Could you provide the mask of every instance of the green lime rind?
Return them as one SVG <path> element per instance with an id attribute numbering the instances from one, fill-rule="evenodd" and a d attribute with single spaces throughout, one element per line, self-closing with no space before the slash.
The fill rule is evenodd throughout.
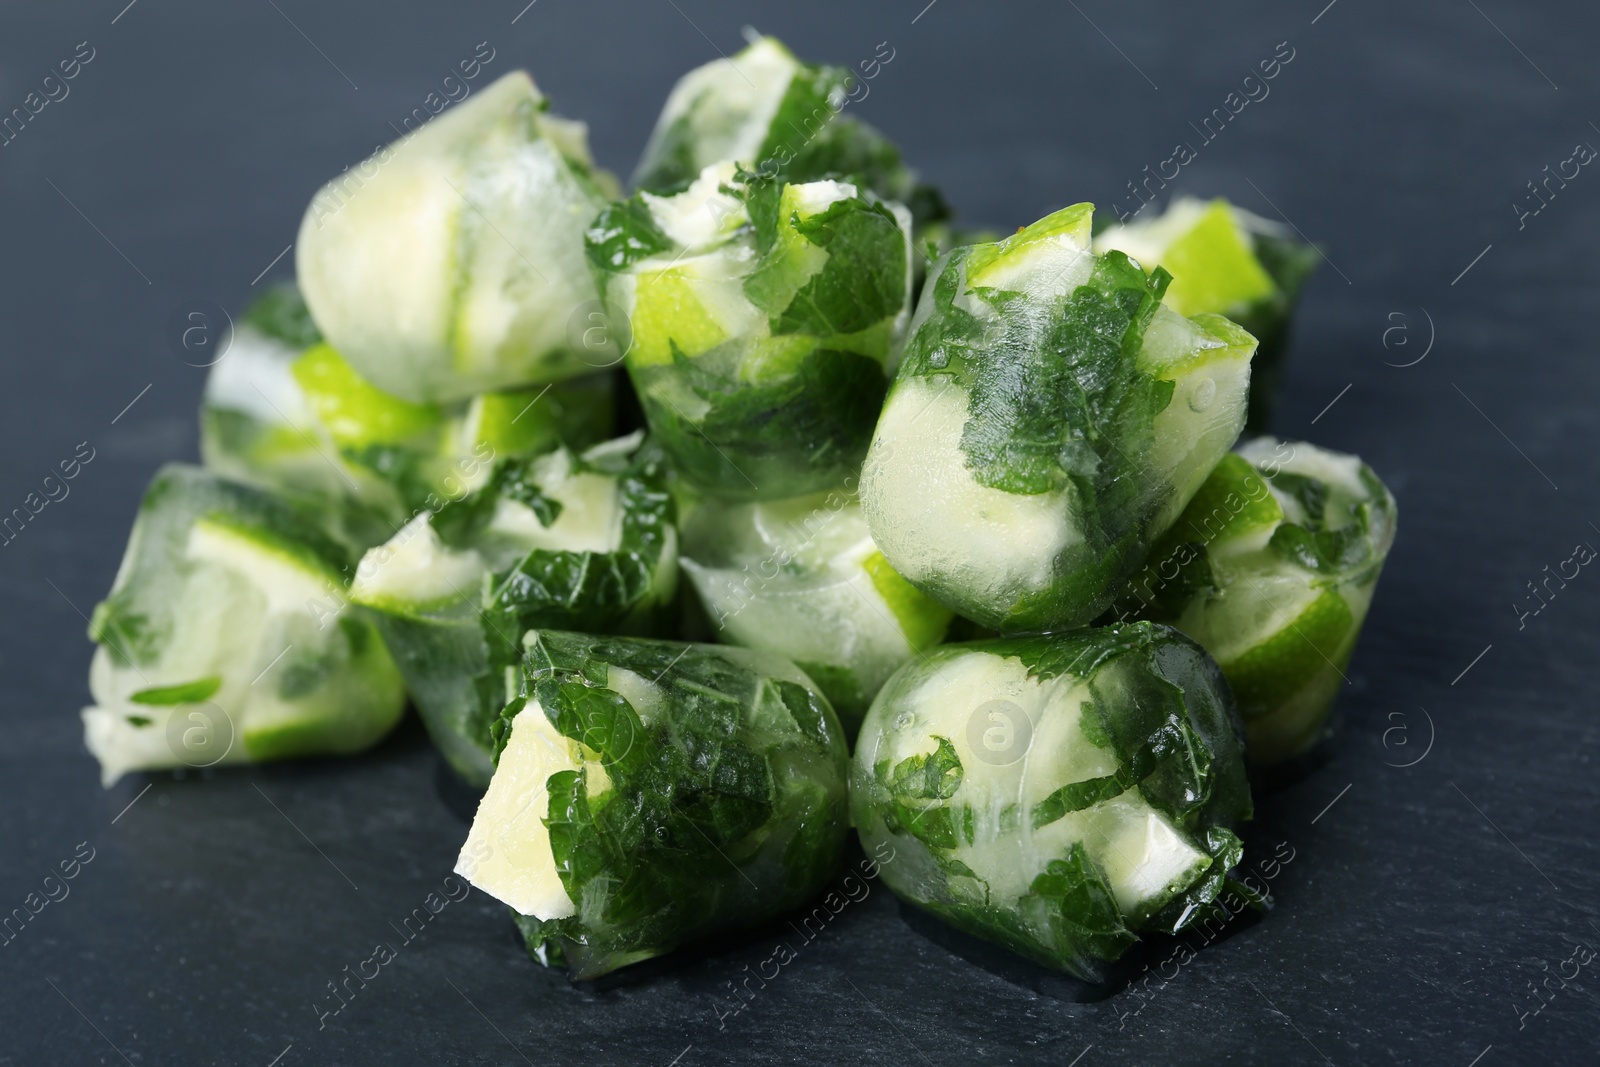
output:
<path id="1" fill-rule="evenodd" d="M 436 432 L 442 417 L 437 405 L 411 403 L 387 393 L 368 382 L 329 344 L 320 343 L 306 350 L 293 364 L 292 372 L 312 409 L 340 447 L 409 442 Z"/>
<path id="2" fill-rule="evenodd" d="M 1326 669 L 1337 669 L 1338 657 L 1346 653 L 1357 625 L 1346 599 L 1335 589 L 1327 589 L 1308 603 L 1292 618 L 1277 615 L 1283 626 L 1249 645 L 1240 655 L 1219 661 L 1247 722 L 1272 715 L 1306 686 L 1308 681 Z"/>
<path id="3" fill-rule="evenodd" d="M 325 556 L 303 542 L 272 527 L 251 522 L 226 512 L 214 512 L 198 519 L 194 525 L 196 531 L 203 531 L 211 537 L 211 544 L 221 546 L 220 550 L 207 551 L 208 558 L 225 564 L 249 580 L 257 577 L 262 561 L 284 566 L 320 583 L 332 582 L 335 588 L 342 588 L 347 581 L 339 571 L 331 566 Z"/>
<path id="4" fill-rule="evenodd" d="M 874 588 L 893 614 L 912 649 L 918 651 L 935 646 L 942 641 L 954 615 L 952 610 L 922 592 L 893 569 L 881 552 L 874 551 L 863 560 L 862 565 L 872 582 Z"/>
<path id="5" fill-rule="evenodd" d="M 1218 546 L 1274 528 L 1285 519 L 1283 510 L 1273 495 L 1266 479 L 1246 460 L 1234 453 L 1229 453 L 1221 459 L 1192 499 L 1174 526 L 1171 537 Z"/>
<path id="6" fill-rule="evenodd" d="M 1065 242 L 1087 248 L 1093 213 L 1093 204 L 1079 203 L 1047 215 L 1010 235 L 992 243 L 974 245 L 966 260 L 966 279 L 969 287 L 1006 287 L 1001 279 L 1010 273 L 1008 269 L 1023 265 L 1043 248 Z"/>

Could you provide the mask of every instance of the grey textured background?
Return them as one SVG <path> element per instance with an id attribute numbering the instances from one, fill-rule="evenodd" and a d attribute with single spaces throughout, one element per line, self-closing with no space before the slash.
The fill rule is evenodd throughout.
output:
<path id="1" fill-rule="evenodd" d="M 82 40 L 96 57 L 0 156 L 0 512 L 16 506 L 85 440 L 96 458 L 1 554 L 0 913 L 17 906 L 83 841 L 96 857 L 0 954 L 0 1064 L 482 1064 L 1079 1063 L 1495 1064 L 1591 1061 L 1600 1050 L 1596 960 L 1563 987 L 1556 975 L 1578 942 L 1600 947 L 1594 674 L 1600 655 L 1600 576 L 1586 570 L 1520 630 L 1512 603 L 1583 540 L 1600 547 L 1595 299 L 1600 177 L 1586 169 L 1521 228 L 1513 204 L 1580 142 L 1599 143 L 1594 5 L 1476 0 L 1181 4 L 980 5 L 973 0 L 784 4 L 703 0 L 374 3 L 12 0 L 0 12 L 0 112 L 10 111 Z M 1261 802 L 1251 842 L 1262 856 L 1287 841 L 1276 910 L 1167 976 L 1105 998 L 989 957 L 905 916 L 876 882 L 740 1014 L 718 1022 L 730 982 L 768 956 L 782 929 L 682 958 L 606 989 L 578 989 L 526 960 L 500 907 L 478 894 L 450 907 L 323 1030 L 312 1003 L 441 884 L 465 831 L 464 809 L 414 723 L 367 758 L 195 775 L 134 777 L 102 792 L 77 724 L 89 654 L 82 616 L 108 588 L 142 487 L 160 462 L 193 457 L 202 372 L 183 365 L 162 338 L 168 315 L 196 298 L 236 309 L 286 244 L 314 187 L 366 154 L 482 40 L 497 50 L 490 74 L 527 65 L 562 113 L 588 120 L 598 160 L 626 175 L 671 82 L 687 68 L 737 48 L 744 23 L 781 35 L 804 57 L 853 65 L 887 41 L 895 52 L 859 112 L 891 134 L 969 221 L 1011 227 L 1078 199 L 1113 203 L 1285 40 L 1296 57 L 1181 176 L 1181 191 L 1224 195 L 1324 242 L 1329 257 L 1303 302 L 1276 429 L 1364 455 L 1401 499 L 1400 533 L 1343 697 L 1344 732 L 1327 766 Z"/>

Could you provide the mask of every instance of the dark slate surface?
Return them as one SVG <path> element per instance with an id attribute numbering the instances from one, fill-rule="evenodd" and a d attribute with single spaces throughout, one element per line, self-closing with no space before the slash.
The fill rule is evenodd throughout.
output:
<path id="1" fill-rule="evenodd" d="M 1494 1064 L 1591 1061 L 1600 1050 L 1594 961 L 1571 979 L 1573 945 L 1598 946 L 1594 672 L 1600 653 L 1600 575 L 1587 571 L 1520 625 L 1513 604 L 1582 540 L 1600 546 L 1595 293 L 1600 177 L 1587 167 L 1534 216 L 1526 184 L 1599 137 L 1593 5 L 1483 0 L 1425 6 L 1315 0 L 1226 4 L 979 5 L 971 0 L 786 5 L 680 0 L 627 3 L 404 3 L 12 0 L 0 14 L 0 109 L 10 110 L 83 40 L 95 58 L 15 141 L 1 148 L 0 511 L 19 505 L 83 441 L 95 458 L 0 556 L 0 661 L 8 681 L 0 762 L 0 909 L 20 906 L 83 841 L 94 859 L 0 954 L 0 1064 L 258 1064 L 775 1063 L 1080 1064 L 1275 1062 Z M 465 831 L 464 808 L 414 724 L 364 759 L 202 775 L 134 777 L 102 792 L 77 727 L 89 652 L 82 617 L 109 586 L 141 488 L 161 461 L 195 457 L 195 409 L 204 374 L 179 362 L 163 338 L 167 317 L 196 299 L 238 308 L 289 241 L 312 189 L 371 150 L 481 40 L 495 48 L 494 73 L 527 64 L 563 112 L 589 120 L 600 161 L 627 172 L 669 85 L 683 69 L 737 48 L 745 22 L 785 36 L 803 55 L 848 63 L 894 48 L 860 112 L 890 132 L 971 221 L 1011 227 L 1078 199 L 1111 204 L 1185 139 L 1200 147 L 1180 186 L 1288 219 L 1329 249 L 1300 316 L 1277 429 L 1363 454 L 1401 498 L 1401 532 L 1343 697 L 1344 733 L 1325 767 L 1260 802 L 1255 853 L 1293 855 L 1274 880 L 1279 908 L 1179 967 L 1156 954 L 1140 984 L 1107 997 L 973 950 L 902 912 L 876 882 L 735 1016 L 727 987 L 766 960 L 787 927 L 665 964 L 606 989 L 580 989 L 525 959 L 500 908 L 479 894 L 449 905 L 356 999 L 319 1029 L 318 1000 L 441 885 Z M 1192 129 L 1284 41 L 1295 57 L 1210 145 Z"/>

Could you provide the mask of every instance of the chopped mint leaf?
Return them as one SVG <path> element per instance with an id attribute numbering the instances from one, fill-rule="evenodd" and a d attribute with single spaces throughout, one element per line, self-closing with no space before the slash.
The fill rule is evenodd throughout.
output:
<path id="1" fill-rule="evenodd" d="M 909 757 L 894 766 L 888 773 L 885 784 L 891 793 L 897 797 L 922 800 L 931 799 L 948 799 L 960 788 L 962 774 L 962 764 L 949 740 L 935 735 L 937 746 L 933 753 Z"/>
<path id="2" fill-rule="evenodd" d="M 517 683 L 523 695 L 509 704 L 495 726 L 497 768 L 462 856 L 471 857 L 475 838 L 499 841 L 508 833 L 528 834 L 522 783 L 542 783 L 548 798 L 538 808 L 549 841 L 547 854 L 520 842 L 515 863 L 485 862 L 468 874 L 480 888 L 534 914 L 519 922 L 534 956 L 550 963 L 552 947 L 577 978 L 590 978 L 720 931 L 747 928 L 804 901 L 833 874 L 847 828 L 844 737 L 827 701 L 786 661 L 741 650 L 541 630 L 529 634 Z M 550 740 L 526 744 L 522 730 L 554 729 L 566 742 L 570 760 L 546 763 Z M 520 895 L 536 873 L 542 888 L 537 899 Z"/>
<path id="3" fill-rule="evenodd" d="M 586 232 L 586 254 L 592 266 L 598 270 L 617 271 L 670 248 L 672 242 L 659 229 L 647 207 L 637 198 L 611 203 L 599 214 Z"/>

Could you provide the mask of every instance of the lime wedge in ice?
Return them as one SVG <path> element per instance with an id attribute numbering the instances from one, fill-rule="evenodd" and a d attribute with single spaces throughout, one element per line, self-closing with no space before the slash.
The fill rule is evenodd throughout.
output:
<path id="1" fill-rule="evenodd" d="M 1094 263 L 1087 254 L 1091 242 L 1092 204 L 1077 204 L 1048 215 L 999 242 L 976 246 L 966 259 L 966 281 L 968 288 L 980 287 L 1033 292 L 1041 287 L 1068 293 L 1086 278 Z"/>
<path id="2" fill-rule="evenodd" d="M 641 366 L 672 363 L 672 343 L 685 355 L 697 355 L 726 340 L 727 333 L 703 304 L 693 282 L 680 267 L 642 273 L 638 278 L 632 318 L 633 345 L 627 357 L 632 365 Z"/>
<path id="3" fill-rule="evenodd" d="M 1219 199 L 1211 202 L 1194 226 L 1173 241 L 1161 256 L 1160 264 L 1174 276 L 1164 298 L 1165 305 L 1183 315 L 1225 311 L 1270 296 L 1277 287 L 1255 255 L 1246 234 L 1236 222 L 1227 201 Z"/>
<path id="4" fill-rule="evenodd" d="M 466 423 L 473 428 L 474 442 L 486 444 L 496 456 L 531 454 L 560 442 L 554 426 L 554 403 L 545 396 L 548 386 L 527 390 L 485 393 L 474 398 Z"/>
<path id="5" fill-rule="evenodd" d="M 1284 519 L 1284 514 L 1263 476 L 1246 460 L 1230 452 L 1222 458 L 1190 501 L 1175 527 L 1175 536 L 1204 543 L 1214 552 L 1242 541 L 1257 548 Z"/>
<path id="6" fill-rule="evenodd" d="M 893 569 L 881 552 L 875 550 L 861 563 L 876 590 L 898 622 L 912 648 L 920 651 L 941 642 L 954 612 L 924 594 Z"/>
<path id="7" fill-rule="evenodd" d="M 1246 719 L 1274 712 L 1318 675 L 1347 657 L 1356 620 L 1339 591 L 1302 585 L 1297 589 L 1265 579 L 1231 586 L 1220 601 L 1213 601 L 1205 621 L 1212 639 L 1203 642 L 1212 651 L 1229 682 Z"/>
<path id="8" fill-rule="evenodd" d="M 326 598 L 329 584 L 342 588 L 342 577 L 307 547 L 263 527 L 239 522 L 222 515 L 214 515 L 196 521 L 190 531 L 187 552 L 190 559 L 224 566 L 246 580 L 265 596 L 269 611 L 303 612 L 308 599 Z"/>
<path id="9" fill-rule="evenodd" d="M 413 404 L 384 392 L 360 377 L 335 349 L 326 344 L 317 344 L 303 353 L 292 366 L 292 372 L 313 410 L 340 446 L 359 447 L 364 445 L 402 443 L 435 430 L 441 418 L 438 408 L 430 404 Z"/>

